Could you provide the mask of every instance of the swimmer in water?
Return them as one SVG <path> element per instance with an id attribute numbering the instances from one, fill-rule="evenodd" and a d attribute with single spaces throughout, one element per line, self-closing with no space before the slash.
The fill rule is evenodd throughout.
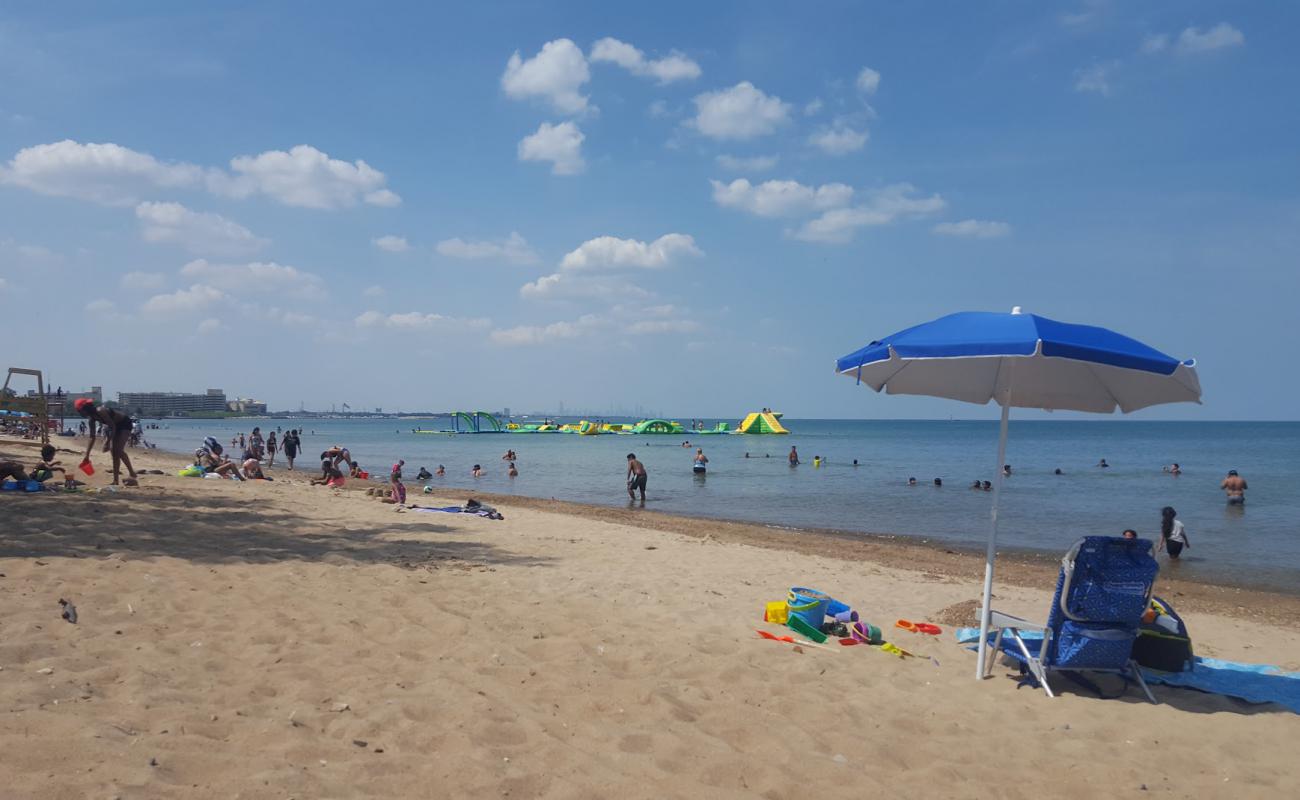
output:
<path id="1" fill-rule="evenodd" d="M 693 472 L 697 474 L 702 474 L 706 472 L 707 466 L 709 459 L 703 453 L 702 448 L 697 448 L 694 458 L 693 468 Z"/>
<path id="2" fill-rule="evenodd" d="M 1221 488 L 1226 492 L 1228 505 L 1244 505 L 1245 501 L 1245 492 L 1248 488 L 1245 480 L 1239 476 L 1238 471 L 1234 469 L 1229 471 L 1221 484 Z"/>

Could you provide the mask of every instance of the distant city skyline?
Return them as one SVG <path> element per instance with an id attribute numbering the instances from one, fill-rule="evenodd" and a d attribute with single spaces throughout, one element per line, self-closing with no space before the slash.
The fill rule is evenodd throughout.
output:
<path id="1" fill-rule="evenodd" d="M 925 398 L 876 395 L 833 373 L 834 360 L 880 336 L 957 310 L 1011 310 L 1107 326 L 1198 365 L 1206 403 L 1146 409 L 1136 419 L 1296 419 L 1300 378 L 1287 369 L 1294 298 L 1300 295 L 1300 104 L 1285 101 L 1300 80 L 1300 58 L 1291 43 L 1300 5 L 1251 2 L 960 4 L 943 7 L 833 0 L 813 6 L 739 3 L 360 5 L 245 2 L 151 6 L 92 3 L 8 5 L 0 14 L 0 310 L 12 331 L 31 332 L 9 360 L 44 370 L 56 384 L 130 391 L 233 387 L 278 409 L 348 403 L 352 408 L 504 408 L 656 409 L 666 415 L 725 419 L 770 406 L 794 418 L 996 418 L 996 409 Z"/>

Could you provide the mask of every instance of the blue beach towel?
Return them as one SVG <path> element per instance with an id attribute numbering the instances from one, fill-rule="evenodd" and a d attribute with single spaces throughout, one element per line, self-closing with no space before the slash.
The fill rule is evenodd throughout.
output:
<path id="1" fill-rule="evenodd" d="M 1300 672 L 1286 672 L 1275 666 L 1227 661 L 1219 659 L 1195 657 L 1192 670 L 1179 673 L 1168 673 L 1142 667 L 1143 678 L 1150 683 L 1158 683 L 1232 697 L 1252 703 L 1275 703 L 1300 714 Z M 960 628 L 955 633 L 958 644 L 978 642 L 979 628 Z M 1041 640 L 1041 633 L 1034 631 L 1022 631 L 1022 637 L 1027 641 L 1036 638 Z"/>

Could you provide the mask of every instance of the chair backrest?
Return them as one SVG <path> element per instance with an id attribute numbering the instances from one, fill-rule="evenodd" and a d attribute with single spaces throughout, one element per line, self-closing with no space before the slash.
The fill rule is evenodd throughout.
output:
<path id="1" fill-rule="evenodd" d="M 1061 649 L 1063 640 L 1085 635 L 1096 643 L 1109 640 L 1117 644 L 1104 650 L 1095 646 L 1086 656 L 1090 660 L 1100 657 L 1105 660 L 1108 650 L 1115 660 L 1127 661 L 1129 649 L 1151 597 L 1159 567 L 1154 557 L 1152 541 L 1114 537 L 1090 536 L 1079 540 L 1065 555 L 1048 619 L 1048 646 L 1044 652 L 1045 661 L 1063 664 L 1069 656 Z"/>

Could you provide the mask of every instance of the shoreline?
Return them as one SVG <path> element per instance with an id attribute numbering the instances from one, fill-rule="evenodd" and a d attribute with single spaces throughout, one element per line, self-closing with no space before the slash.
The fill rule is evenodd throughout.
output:
<path id="1" fill-rule="evenodd" d="M 407 797 L 430 793 L 460 797 L 604 797 L 645 785 L 663 797 L 860 797 L 865 775 L 881 786 L 924 786 L 934 796 L 976 798 L 1006 787 L 1007 719 L 1039 745 L 1020 754 L 1015 796 L 1126 796 L 1152 790 L 1173 796 L 1281 797 L 1297 794 L 1291 751 L 1300 718 L 1285 705 L 1260 705 L 1185 688 L 1153 686 L 1157 706 L 1114 677 L 1098 676 L 1098 692 L 1055 680 L 1056 699 L 1022 688 L 1014 667 L 1000 663 L 983 682 L 972 681 L 974 656 L 951 631 L 974 621 L 982 559 L 973 554 L 883 537 L 845 537 L 545 500 L 473 494 L 500 507 L 505 519 L 402 509 L 367 497 L 360 481 L 335 489 L 308 486 L 312 473 L 276 471 L 268 483 L 178 477 L 176 456 L 150 450 L 132 454 L 136 468 L 162 470 L 118 491 L 0 495 L 0 600 L 6 609 L 0 655 L 1 782 L 13 796 Z M 1198 655 L 1300 670 L 1297 598 L 1162 580 L 1157 589 L 1185 618 Z M 786 644 L 757 634 L 789 631 L 763 622 L 763 608 L 793 585 L 818 587 L 848 601 L 911 658 L 878 648 Z M 1008 556 L 1001 561 L 996 608 L 1037 620 L 1047 611 L 1056 570 L 1051 560 Z M 938 638 L 895 629 L 896 618 L 941 624 Z M 468 493 L 440 491 L 416 499 L 430 507 L 464 503 Z M 29 461 L 37 443 L 0 440 L 0 453 Z M 91 489 L 111 481 L 100 457 Z M 63 621 L 60 599 L 74 605 L 79 619 Z"/>
<path id="2" fill-rule="evenodd" d="M 417 505 L 421 498 L 475 498 L 507 510 L 514 507 L 728 543 L 743 544 L 765 549 L 822 557 L 844 562 L 861 562 L 919 573 L 923 580 L 983 581 L 984 550 L 920 536 L 778 526 L 741 520 L 696 516 L 639 508 L 598 505 L 559 499 L 474 491 L 458 487 L 439 487 L 428 497 L 410 489 L 419 482 L 408 482 L 408 501 Z M 1207 613 L 1300 630 L 1300 584 L 1292 592 L 1251 587 L 1228 580 L 1219 581 L 1171 576 L 1165 561 L 1155 591 L 1181 611 Z M 1051 590 L 1058 573 L 1059 555 L 1009 548 L 999 549 L 995 585 Z M 162 462 L 173 471 L 190 463 L 180 454 L 161 449 L 132 451 L 131 456 L 146 459 L 152 469 Z M 361 493 L 363 486 L 384 486 L 385 480 L 352 481 L 340 491 Z M 35 447 L 33 442 L 2 436 L 0 446 L 17 444 Z M 965 624 L 957 611 L 946 621 L 948 625 Z M 283 477 L 287 471 L 276 468 L 271 477 Z M 302 470 L 296 472 L 307 477 L 315 472 Z"/>

